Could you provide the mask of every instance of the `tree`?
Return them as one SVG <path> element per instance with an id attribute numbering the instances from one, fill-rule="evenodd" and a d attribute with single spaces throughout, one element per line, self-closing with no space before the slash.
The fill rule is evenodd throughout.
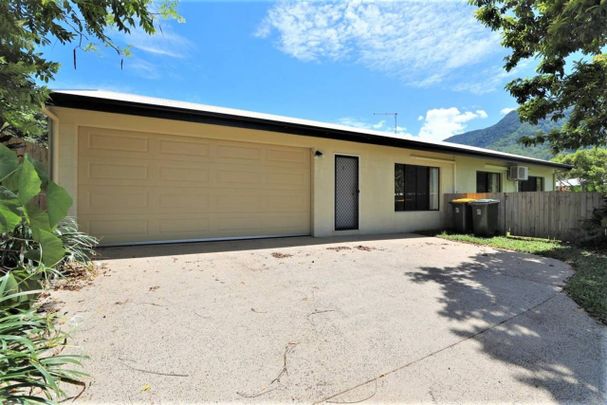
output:
<path id="1" fill-rule="evenodd" d="M 132 29 L 139 28 L 151 35 L 157 31 L 157 19 L 171 17 L 181 19 L 176 12 L 176 0 L 164 0 L 159 3 L 152 0 L 102 0 L 88 1 L 66 0 L 0 0 L 0 139 L 9 135 L 18 135 L 24 137 L 38 137 L 46 130 L 41 110 L 49 94 L 45 84 L 52 80 L 59 67 L 57 63 L 46 59 L 38 48 L 56 41 L 62 44 L 74 44 L 74 66 L 76 66 L 76 55 L 78 50 L 90 50 L 97 44 L 111 48 L 121 57 L 128 55 L 128 49 L 119 47 L 110 36 L 110 32 L 129 33 Z"/>
<path id="2" fill-rule="evenodd" d="M 505 70 L 510 71 L 526 59 L 537 58 L 538 62 L 535 77 L 512 80 L 506 87 L 520 105 L 518 110 L 522 120 L 536 124 L 540 119 L 549 118 L 556 121 L 570 113 L 568 121 L 560 128 L 553 129 L 548 133 L 525 138 L 522 143 L 529 145 L 549 142 L 554 152 L 590 146 L 607 146 L 607 55 L 604 50 L 607 45 L 607 0 L 469 0 L 478 7 L 477 18 L 491 29 L 502 33 L 502 44 L 512 51 L 505 59 Z"/>
<path id="3" fill-rule="evenodd" d="M 579 191 L 586 191 L 607 192 L 607 148 L 594 148 L 590 149 L 582 149 L 570 154 L 556 156 L 554 160 L 558 162 L 573 165 L 573 169 L 569 171 L 559 174 L 559 179 L 564 180 L 575 178 L 580 180 Z"/>

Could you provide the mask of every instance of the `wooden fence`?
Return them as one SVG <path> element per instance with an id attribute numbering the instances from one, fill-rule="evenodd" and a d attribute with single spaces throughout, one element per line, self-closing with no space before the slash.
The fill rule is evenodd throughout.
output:
<path id="1" fill-rule="evenodd" d="M 22 139 L 14 138 L 9 141 L 5 143 L 10 148 L 16 151 L 16 153 L 20 156 L 27 154 L 33 159 L 40 162 L 48 171 L 49 169 L 49 153 L 47 148 L 41 145 L 23 141 Z"/>
<path id="2" fill-rule="evenodd" d="M 603 194 L 590 192 L 522 192 L 500 193 L 467 193 L 445 194 L 445 202 L 457 198 L 492 198 L 500 201 L 498 212 L 498 230 L 504 234 L 508 232 L 514 235 L 548 238 L 571 241 L 577 239 L 582 232 L 583 222 L 591 218 L 594 210 L 602 206 L 603 202 Z M 445 226 L 450 228 L 452 219 L 451 207 L 448 203 L 442 206 L 450 211 L 442 217 L 449 221 Z"/>

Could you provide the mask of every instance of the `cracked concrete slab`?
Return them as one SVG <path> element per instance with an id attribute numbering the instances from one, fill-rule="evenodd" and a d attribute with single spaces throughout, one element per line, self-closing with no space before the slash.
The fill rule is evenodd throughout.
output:
<path id="1" fill-rule="evenodd" d="M 365 238 L 291 238 L 105 249 L 103 263 L 111 270 L 80 291 L 56 291 L 52 296 L 62 303 L 66 325 L 73 328 L 73 343 L 92 358 L 84 363 L 92 384 L 80 398 L 82 402 L 161 402 L 249 401 L 350 402 L 354 401 L 447 402 L 605 402 L 607 328 L 593 321 L 560 290 L 571 269 L 563 263 L 549 259 L 413 235 L 390 235 Z"/>

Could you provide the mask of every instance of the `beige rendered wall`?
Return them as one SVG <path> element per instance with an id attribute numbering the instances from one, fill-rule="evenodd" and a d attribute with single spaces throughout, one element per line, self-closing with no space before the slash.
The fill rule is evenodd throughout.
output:
<path id="1" fill-rule="evenodd" d="M 440 228 L 446 210 L 442 209 L 445 203 L 441 197 L 441 211 L 407 212 L 394 212 L 394 163 L 402 163 L 440 167 L 440 193 L 465 192 L 476 192 L 476 170 L 505 171 L 507 163 L 503 161 L 389 147 L 239 128 L 99 112 L 53 107 L 48 108 L 58 119 L 53 141 L 54 148 L 52 159 L 54 179 L 73 195 L 77 197 L 78 127 L 83 126 L 186 136 L 304 147 L 323 152 L 323 157 L 311 158 L 312 182 L 312 220 L 311 229 L 314 236 L 403 232 Z M 360 170 L 360 212 L 359 231 L 334 231 L 334 154 L 359 156 Z M 548 190 L 553 188 L 553 169 L 540 167 L 530 167 L 530 175 L 543 175 Z M 514 191 L 514 182 L 508 182 L 503 174 L 503 191 Z M 77 216 L 79 202 L 75 201 L 70 214 Z"/>
<path id="2" fill-rule="evenodd" d="M 464 156 L 457 156 L 455 159 L 457 163 L 455 192 L 476 192 L 476 172 L 481 171 L 499 173 L 501 174 L 501 192 L 513 192 L 518 190 L 517 183 L 508 179 L 507 173 L 508 167 L 507 162 Z M 523 166 L 529 167 L 529 175 L 533 176 L 544 177 L 545 191 L 554 191 L 554 177 L 555 169 L 550 167 L 521 164 Z"/>

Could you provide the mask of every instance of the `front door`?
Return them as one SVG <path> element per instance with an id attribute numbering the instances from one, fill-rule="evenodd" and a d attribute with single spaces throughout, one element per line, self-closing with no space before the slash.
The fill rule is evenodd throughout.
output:
<path id="1" fill-rule="evenodd" d="M 351 230 L 358 229 L 359 225 L 359 162 L 358 157 L 335 155 L 335 230 Z"/>

